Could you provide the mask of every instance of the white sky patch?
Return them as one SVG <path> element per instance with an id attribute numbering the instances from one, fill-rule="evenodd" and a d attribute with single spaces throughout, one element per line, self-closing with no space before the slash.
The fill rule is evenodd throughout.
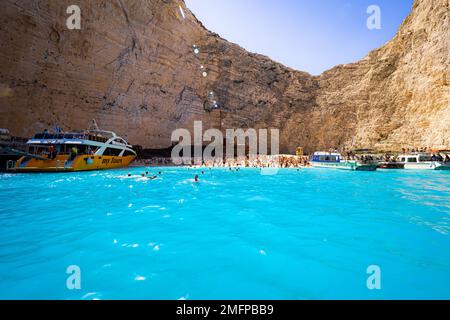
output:
<path id="1" fill-rule="evenodd" d="M 179 9 L 181 14 L 184 20 L 186 18 L 185 15 L 185 14 L 181 6 L 182 5 L 179 5 Z"/>

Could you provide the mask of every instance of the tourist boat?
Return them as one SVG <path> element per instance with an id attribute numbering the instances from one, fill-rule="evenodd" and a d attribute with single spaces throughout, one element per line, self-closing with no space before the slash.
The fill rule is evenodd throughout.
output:
<path id="1" fill-rule="evenodd" d="M 372 161 L 346 160 L 342 159 L 342 155 L 338 153 L 320 152 L 315 152 L 310 161 L 311 166 L 315 167 L 324 168 L 331 168 L 348 170 L 361 171 L 375 171 L 378 166 L 378 162 Z"/>
<path id="2" fill-rule="evenodd" d="M 409 154 L 398 155 L 399 162 L 404 164 L 404 169 L 417 170 L 450 170 L 450 162 L 435 161 L 432 156 L 426 153 L 413 153 Z"/>
<path id="3" fill-rule="evenodd" d="M 404 169 L 404 163 L 398 161 L 397 158 L 397 153 L 391 152 L 379 152 L 377 155 L 379 165 L 378 169 Z"/>
<path id="4" fill-rule="evenodd" d="M 380 169 L 404 169 L 404 163 L 392 161 L 388 161 L 390 162 L 381 162 L 379 166 Z"/>
<path id="5" fill-rule="evenodd" d="M 38 133 L 31 139 L 27 141 L 27 146 L 25 150 L 13 150 L 22 157 L 15 162 L 9 161 L 7 170 L 11 172 L 62 172 L 83 171 L 107 169 L 126 167 L 135 159 L 136 153 L 128 143 L 122 138 L 118 136 L 113 132 L 95 129 L 97 130 L 87 130 L 80 132 L 56 133 Z"/>

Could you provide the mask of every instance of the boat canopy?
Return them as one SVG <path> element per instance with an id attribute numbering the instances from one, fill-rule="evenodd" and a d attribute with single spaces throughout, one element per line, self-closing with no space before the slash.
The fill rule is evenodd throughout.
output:
<path id="1" fill-rule="evenodd" d="M 87 130 L 85 131 L 77 132 L 55 133 L 50 133 L 46 132 L 37 134 L 31 139 L 29 143 L 48 143 L 52 144 L 59 143 L 66 143 L 75 140 L 93 141 L 101 143 L 109 143 L 114 145 L 123 146 L 128 146 L 127 141 L 122 138 L 118 136 L 113 132 L 109 131 L 97 130 Z"/>
<path id="2" fill-rule="evenodd" d="M 426 153 L 410 153 L 412 154 L 407 154 L 399 155 L 398 158 L 402 162 L 411 163 L 422 162 L 426 162 L 433 161 L 431 155 Z"/>

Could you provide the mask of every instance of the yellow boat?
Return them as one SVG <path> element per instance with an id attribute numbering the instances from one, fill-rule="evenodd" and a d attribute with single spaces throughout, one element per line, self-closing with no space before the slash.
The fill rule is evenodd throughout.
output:
<path id="1" fill-rule="evenodd" d="M 136 153 L 126 141 L 111 131 L 106 131 L 105 130 L 87 130 L 79 132 L 57 133 L 49 133 L 47 132 L 36 134 L 32 139 L 28 140 L 26 151 L 22 151 L 14 150 L 23 156 L 15 162 L 9 162 L 7 170 L 11 172 L 63 172 L 84 171 L 108 169 L 126 167 L 136 158 Z"/>

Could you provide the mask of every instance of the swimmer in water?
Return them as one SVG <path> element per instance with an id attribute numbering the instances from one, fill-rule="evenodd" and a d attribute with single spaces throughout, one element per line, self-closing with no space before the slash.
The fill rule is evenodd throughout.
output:
<path id="1" fill-rule="evenodd" d="M 161 175 L 161 171 L 159 171 L 158 174 Z"/>
<path id="2" fill-rule="evenodd" d="M 199 182 L 199 178 L 198 175 L 195 175 L 194 180 L 194 182 Z"/>
<path id="3" fill-rule="evenodd" d="M 148 173 L 150 172 L 146 171 L 146 175 L 150 174 Z"/>
<path id="4" fill-rule="evenodd" d="M 127 176 L 130 177 L 131 177 L 131 174 L 129 172 Z"/>
<path id="5" fill-rule="evenodd" d="M 200 172 L 203 174 L 204 174 L 204 171 Z"/>
<path id="6" fill-rule="evenodd" d="M 145 176 L 147 175 L 143 173 L 142 172 L 141 177 L 144 177 L 150 180 L 153 180 L 157 178 L 157 176 L 153 175 L 155 176 L 149 176 L 151 177 L 147 176 Z"/>

